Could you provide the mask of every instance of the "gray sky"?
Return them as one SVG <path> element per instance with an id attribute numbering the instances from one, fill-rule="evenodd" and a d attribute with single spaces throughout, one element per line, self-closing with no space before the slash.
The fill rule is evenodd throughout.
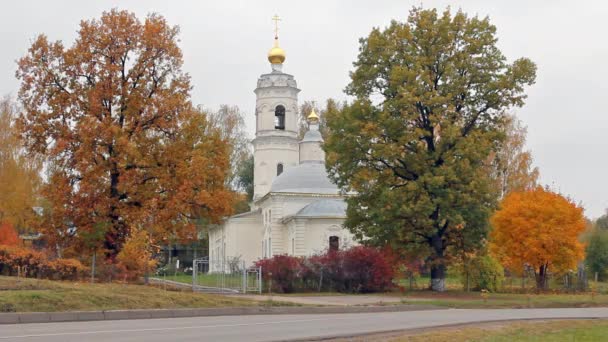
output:
<path id="1" fill-rule="evenodd" d="M 280 41 L 287 54 L 284 71 L 295 75 L 301 89 L 300 100 L 314 100 L 322 104 L 327 98 L 345 99 L 342 91 L 349 81 L 348 73 L 357 54 L 359 38 L 367 35 L 373 26 L 386 26 L 391 19 L 404 20 L 412 6 L 422 4 L 426 7 L 461 9 L 470 14 L 488 15 L 498 28 L 499 46 L 510 61 L 523 56 L 531 58 L 538 66 L 537 83 L 527 90 L 529 96 L 526 106 L 515 112 L 528 127 L 528 145 L 541 172 L 541 181 L 582 203 L 589 217 L 598 217 L 608 206 L 608 157 L 608 119 L 605 102 L 608 92 L 608 45 L 605 37 L 608 32 L 608 3 L 601 1 L 554 1 L 546 0 L 524 1 L 475 0 L 461 1 L 231 1 L 30 1 L 23 0 L 3 3 L 0 13 L 0 95 L 9 94 L 16 95 L 18 83 L 14 76 L 17 59 L 23 56 L 36 35 L 44 32 L 52 40 L 62 40 L 68 46 L 74 41 L 80 20 L 99 17 L 102 11 L 114 8 L 133 10 L 140 18 L 151 12 L 157 12 L 165 16 L 172 25 L 179 25 L 186 70 L 192 77 L 194 103 L 215 109 L 222 103 L 238 105 L 246 114 L 248 129 L 253 133 L 254 89 L 258 75 L 270 71 L 266 54 L 272 43 L 273 33 L 272 14 L 281 15 Z"/>

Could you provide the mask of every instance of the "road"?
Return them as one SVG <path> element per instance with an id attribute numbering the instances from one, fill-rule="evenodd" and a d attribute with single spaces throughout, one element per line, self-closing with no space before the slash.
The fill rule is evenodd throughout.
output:
<path id="1" fill-rule="evenodd" d="M 381 313 L 286 315 L 229 316 L 161 319 L 112 321 L 78 322 L 0 325 L 0 341 L 160 341 L 164 342 L 171 341 L 280 341 L 298 339 L 312 339 L 324 337 L 349 336 L 371 333 L 465 323 L 520 319 L 593 318 L 608 318 L 608 308 L 570 308 L 566 309 L 450 309 Z"/>

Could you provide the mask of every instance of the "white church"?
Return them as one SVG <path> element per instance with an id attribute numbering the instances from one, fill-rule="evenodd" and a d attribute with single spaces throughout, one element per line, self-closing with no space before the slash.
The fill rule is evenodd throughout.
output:
<path id="1" fill-rule="evenodd" d="M 323 140 L 319 130 L 319 118 L 313 110 L 308 116 L 308 130 L 302 139 L 298 139 L 298 89 L 294 77 L 282 71 L 285 53 L 279 46 L 278 37 L 275 33 L 274 47 L 269 51 L 268 56 L 272 71 L 259 77 L 256 90 L 256 133 L 252 142 L 254 150 L 254 196 L 250 212 L 229 217 L 220 225 L 209 228 L 209 261 L 212 265 L 230 258 L 239 258 L 249 265 L 260 259 L 282 254 L 297 256 L 305 256 L 356 244 L 351 233 L 342 226 L 346 215 L 345 197 L 329 179 L 325 167 L 325 154 L 321 147 Z"/>

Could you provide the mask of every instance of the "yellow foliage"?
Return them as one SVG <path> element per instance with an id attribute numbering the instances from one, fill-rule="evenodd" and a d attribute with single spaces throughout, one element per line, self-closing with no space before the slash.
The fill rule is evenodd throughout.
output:
<path id="1" fill-rule="evenodd" d="M 123 271 L 123 278 L 130 280 L 135 280 L 145 275 L 154 271 L 158 261 L 152 259 L 152 253 L 150 249 L 150 236 L 145 230 L 138 230 L 133 232 L 131 236 L 126 241 L 122 249 L 117 256 L 118 266 Z"/>

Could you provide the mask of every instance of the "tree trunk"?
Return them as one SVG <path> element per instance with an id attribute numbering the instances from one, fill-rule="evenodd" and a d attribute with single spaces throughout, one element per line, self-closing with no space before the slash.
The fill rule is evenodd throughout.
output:
<path id="1" fill-rule="evenodd" d="M 541 265 L 536 275 L 536 280 L 537 290 L 542 291 L 546 290 L 547 288 L 547 273 L 548 267 L 545 263 L 545 265 Z"/>
<path id="2" fill-rule="evenodd" d="M 92 258 L 91 275 L 91 283 L 93 283 L 95 282 L 95 278 L 96 260 L 96 250 L 94 250 Z"/>
<path id="3" fill-rule="evenodd" d="M 432 247 L 434 251 L 434 256 L 431 257 L 431 290 L 441 292 L 445 291 L 445 278 L 446 268 L 445 261 L 443 257 L 445 248 L 443 243 L 442 236 L 436 233 L 431 239 Z"/>
<path id="4" fill-rule="evenodd" d="M 431 266 L 431 290 L 441 292 L 445 291 L 445 276 L 446 266 L 442 263 L 435 265 Z"/>

